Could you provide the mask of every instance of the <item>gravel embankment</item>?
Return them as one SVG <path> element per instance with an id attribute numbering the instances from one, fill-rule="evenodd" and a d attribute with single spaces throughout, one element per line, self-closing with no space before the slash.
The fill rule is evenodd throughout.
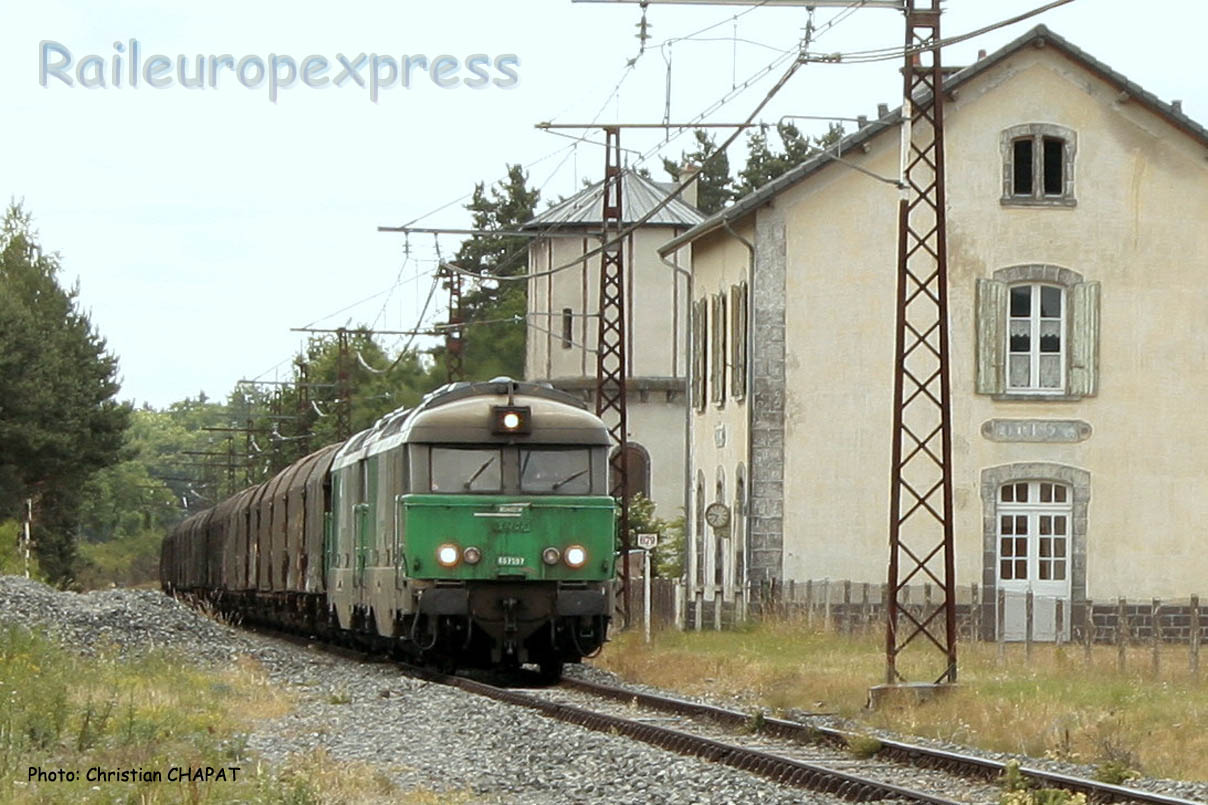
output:
<path id="1" fill-rule="evenodd" d="M 273 765 L 323 746 L 335 760 L 364 762 L 382 770 L 399 788 L 470 794 L 475 803 L 770 803 L 834 803 L 834 798 L 777 785 L 752 775 L 613 736 L 555 722 L 533 712 L 403 676 L 389 664 L 356 661 L 302 645 L 225 626 L 156 591 L 112 590 L 80 594 L 59 592 L 38 583 L 12 576 L 0 578 L 0 621 L 42 627 L 85 654 L 106 648 L 127 656 L 155 647 L 174 649 L 202 664 L 224 665 L 239 657 L 252 657 L 262 665 L 272 682 L 289 690 L 297 703 L 290 715 L 260 723 L 248 739 L 248 750 Z M 1136 786 L 1191 800 L 1208 802 L 1208 784 L 1145 779 Z M 1020 757 L 1025 764 L 1090 777 L 1094 769 Z M 569 671 L 597 681 L 617 682 L 606 672 L 586 666 Z M 932 741 L 943 748 L 1005 760 L 1010 757 Z"/>
<path id="2" fill-rule="evenodd" d="M 224 626 L 155 591 L 110 590 L 83 594 L 62 593 L 19 577 L 0 577 L 0 620 L 44 627 L 68 644 L 90 654 L 103 644 L 127 656 L 153 646 L 180 650 L 202 662 L 221 664 L 241 655 L 256 658 L 273 682 L 290 690 L 298 704 L 288 716 L 260 723 L 248 740 L 248 750 L 273 765 L 323 746 L 335 760 L 367 762 L 383 771 L 401 788 L 473 795 L 472 802 L 548 805 L 567 803 L 831 803 L 839 800 L 781 786 L 748 774 L 612 736 L 556 722 L 529 711 L 405 677 L 388 664 L 359 662 L 293 643 Z"/>

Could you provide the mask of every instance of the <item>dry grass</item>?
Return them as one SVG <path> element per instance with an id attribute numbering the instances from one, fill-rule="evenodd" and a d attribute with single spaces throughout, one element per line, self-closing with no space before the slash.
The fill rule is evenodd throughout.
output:
<path id="1" fill-rule="evenodd" d="M 662 631 L 648 647 L 637 632 L 621 634 L 596 662 L 624 677 L 690 693 L 711 693 L 737 697 L 745 706 L 833 713 L 861 720 L 868 724 L 990 749 L 1053 757 L 1095 765 L 1107 773 L 1134 770 L 1147 775 L 1199 780 L 1208 779 L 1208 683 L 1189 674 L 1186 647 L 1163 648 L 1159 674 L 1152 674 L 1150 648 L 1130 649 L 1124 674 L 1116 671 L 1116 649 L 1096 646 L 1088 665 L 1081 647 L 1036 646 L 1029 660 L 1022 645 L 1010 645 L 1001 664 L 995 644 L 961 643 L 959 649 L 959 688 L 922 704 L 898 703 L 872 713 L 865 708 L 869 687 L 884 681 L 884 636 L 875 634 L 849 636 L 827 633 L 796 620 L 784 620 L 733 633 Z M 899 667 L 909 680 L 930 681 L 940 675 L 937 651 L 912 650 L 900 658 Z"/>
<path id="2" fill-rule="evenodd" d="M 272 683 L 261 665 L 250 657 L 239 660 L 227 671 L 209 671 L 195 667 L 175 654 L 157 653 L 135 659 L 121 659 L 110 651 L 89 659 L 69 652 L 39 634 L 13 627 L 0 630 L 0 802 L 49 805 L 84 802 L 189 803 L 260 803 L 264 805 L 304 805 L 401 802 L 411 805 L 467 802 L 469 794 L 397 790 L 386 772 L 364 764 L 337 762 L 321 749 L 290 760 L 282 769 L 271 769 L 248 756 L 248 733 L 256 721 L 281 717 L 293 708 L 293 700 Z M 167 780 L 169 768 L 239 768 L 237 779 L 194 783 Z M 162 781 L 86 781 L 85 774 L 92 766 L 107 770 L 139 769 L 160 772 Z M 29 766 L 77 771 L 79 779 L 67 782 L 30 780 Z"/>

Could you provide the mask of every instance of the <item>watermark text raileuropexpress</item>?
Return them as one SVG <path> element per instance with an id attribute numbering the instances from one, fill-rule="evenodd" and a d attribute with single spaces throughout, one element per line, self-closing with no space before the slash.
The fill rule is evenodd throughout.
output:
<path id="1" fill-rule="evenodd" d="M 352 57 L 338 52 L 334 59 L 312 54 L 299 59 L 283 54 L 245 55 L 238 59 L 231 54 L 178 55 L 174 58 L 161 54 L 142 56 L 142 47 L 137 39 L 114 43 L 112 55 L 85 54 L 77 60 L 65 45 L 48 39 L 39 43 L 39 84 L 48 88 L 51 77 L 68 86 L 93 89 L 149 86 L 158 90 L 175 86 L 191 89 L 216 89 L 237 84 L 250 90 L 263 89 L 275 104 L 281 91 L 300 86 L 315 89 L 352 87 L 365 91 L 375 104 L 383 91 L 395 88 L 409 89 L 427 79 L 437 87 L 446 89 L 462 86 L 473 89 L 512 88 L 519 82 L 519 57 L 511 52 L 493 56 L 483 53 L 470 54 L 461 59 L 444 53 L 430 58 L 422 54 L 396 56 L 361 52 Z"/>

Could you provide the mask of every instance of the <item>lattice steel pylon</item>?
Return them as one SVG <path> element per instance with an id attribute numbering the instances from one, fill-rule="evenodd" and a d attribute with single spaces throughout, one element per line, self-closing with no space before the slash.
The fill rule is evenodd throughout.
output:
<path id="1" fill-rule="evenodd" d="M 447 380 L 450 383 L 464 380 L 463 360 L 464 346 L 464 332 L 461 306 L 462 286 L 462 275 L 451 269 L 442 267 L 446 275 L 449 292 L 448 328 L 445 334 L 445 357 Z"/>
<path id="2" fill-rule="evenodd" d="M 939 48 L 929 49 L 940 41 L 940 0 L 906 0 L 906 47 L 902 120 L 902 160 L 903 196 L 899 203 L 896 347 L 890 510 L 886 656 L 886 683 L 893 684 L 905 678 L 897 665 L 900 652 L 917 637 L 926 640 L 945 655 L 945 667 L 935 682 L 956 682 L 955 579 L 952 510 L 951 407 L 950 403 L 942 72 Z M 902 604 L 903 592 L 913 582 L 936 583 L 942 601 L 913 613 Z"/>
<path id="3" fill-rule="evenodd" d="M 349 369 L 349 332 L 342 327 L 336 330 L 338 348 L 337 357 L 337 373 L 336 430 L 338 439 L 345 440 L 351 436 L 352 404 L 352 393 Z"/>
<path id="4" fill-rule="evenodd" d="M 619 126 L 605 126 L 605 166 L 603 190 L 603 234 L 605 247 L 601 255 L 597 351 L 596 412 L 608 425 L 614 444 L 610 465 L 613 482 L 611 493 L 617 500 L 619 509 L 620 555 L 618 578 L 620 585 L 620 615 L 624 624 L 628 625 L 630 609 L 628 567 L 629 541 L 629 490 L 626 455 L 627 436 L 626 387 L 627 359 L 623 243 L 618 239 L 622 228 L 622 175 Z"/>

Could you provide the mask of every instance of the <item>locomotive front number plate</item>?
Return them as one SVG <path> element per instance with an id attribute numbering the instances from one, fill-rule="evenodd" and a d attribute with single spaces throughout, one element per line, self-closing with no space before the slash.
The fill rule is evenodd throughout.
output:
<path id="1" fill-rule="evenodd" d="M 521 566 L 525 564 L 525 557 L 521 556 L 510 556 L 502 555 L 497 557 L 497 565 L 504 566 Z"/>

